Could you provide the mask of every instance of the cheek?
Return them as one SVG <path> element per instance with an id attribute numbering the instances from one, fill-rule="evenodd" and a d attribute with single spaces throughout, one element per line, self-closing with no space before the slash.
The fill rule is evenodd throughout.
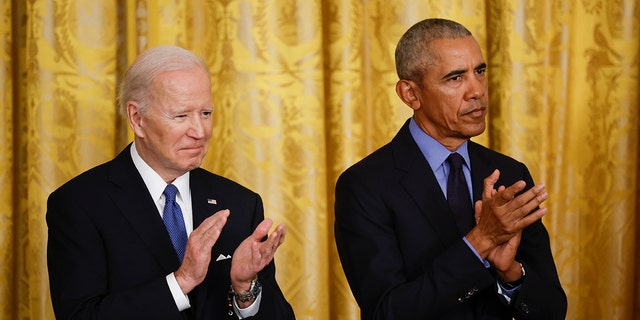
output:
<path id="1" fill-rule="evenodd" d="M 430 113 L 438 114 L 440 118 L 453 119 L 458 118 L 458 114 L 460 110 L 460 108 L 464 101 L 462 95 L 458 94 L 457 90 L 450 89 L 439 91 L 433 94 L 431 99 L 434 103 L 428 107 L 435 109 Z"/>
<path id="2" fill-rule="evenodd" d="M 180 145 L 182 139 L 186 136 L 185 131 L 175 127 L 167 126 L 158 132 L 159 140 L 163 145 L 164 149 L 171 149 L 175 147 Z"/>
<path id="3" fill-rule="evenodd" d="M 461 105 L 461 100 L 455 99 L 448 97 L 448 99 L 444 100 L 442 105 L 441 105 L 439 110 L 443 118 L 447 119 L 453 122 L 457 121 L 460 117 Z"/>

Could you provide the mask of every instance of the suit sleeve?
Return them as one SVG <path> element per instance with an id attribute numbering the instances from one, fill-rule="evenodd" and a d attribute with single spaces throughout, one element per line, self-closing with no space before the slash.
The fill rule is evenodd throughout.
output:
<path id="1" fill-rule="evenodd" d="M 526 274 L 524 283 L 511 305 L 514 309 L 514 318 L 519 319 L 565 319 L 567 307 L 567 299 L 560 283 L 550 246 L 550 241 L 548 233 L 541 220 L 540 220 L 523 230 L 521 243 L 516 258 L 524 266 Z M 527 184 L 527 189 L 534 186 L 533 180 L 528 170 L 524 164 L 520 164 L 524 175 L 524 179 Z"/>
<path id="2" fill-rule="evenodd" d="M 166 282 L 165 275 L 161 274 L 129 289 L 120 291 L 109 288 L 108 273 L 109 263 L 104 243 L 101 238 L 101 233 L 95 222 L 87 214 L 89 208 L 86 201 L 71 196 L 71 192 L 56 191 L 49 197 L 46 217 L 49 230 L 47 254 L 51 296 L 56 318 L 62 319 L 178 319 L 182 317 L 176 307 Z"/>

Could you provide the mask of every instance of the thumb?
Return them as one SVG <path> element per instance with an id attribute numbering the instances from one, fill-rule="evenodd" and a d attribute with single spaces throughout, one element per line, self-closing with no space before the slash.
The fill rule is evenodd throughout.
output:
<path id="1" fill-rule="evenodd" d="M 251 236 L 255 241 L 262 241 L 262 240 L 268 233 L 273 223 L 271 219 L 265 219 L 258 225 L 254 231 Z"/>
<path id="2" fill-rule="evenodd" d="M 484 199 L 488 199 L 492 197 L 494 193 L 494 187 L 498 180 L 500 175 L 500 171 L 496 168 L 492 173 L 491 175 L 484 179 L 483 195 L 482 198 Z"/>
<path id="3" fill-rule="evenodd" d="M 474 214 L 476 225 L 479 221 L 481 216 L 482 204 L 482 200 L 477 200 L 479 201 L 476 201 L 474 209 Z"/>

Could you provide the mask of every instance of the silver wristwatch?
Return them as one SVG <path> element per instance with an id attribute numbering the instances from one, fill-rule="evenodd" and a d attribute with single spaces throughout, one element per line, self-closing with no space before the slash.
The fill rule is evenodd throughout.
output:
<path id="1" fill-rule="evenodd" d="M 250 289 L 248 292 L 242 293 L 238 293 L 234 291 L 232 287 L 231 286 L 231 291 L 236 299 L 241 302 L 245 302 L 250 301 L 254 299 L 260 294 L 261 290 L 261 285 L 256 276 L 256 278 L 252 280 L 251 284 Z"/>

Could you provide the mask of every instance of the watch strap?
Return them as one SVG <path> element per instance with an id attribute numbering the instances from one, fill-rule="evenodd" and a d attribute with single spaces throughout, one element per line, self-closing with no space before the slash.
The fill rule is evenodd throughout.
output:
<path id="1" fill-rule="evenodd" d="M 232 286 L 230 286 L 230 295 L 233 295 L 237 301 L 244 302 L 250 301 L 256 298 L 260 294 L 262 287 L 262 286 L 256 276 L 251 282 L 250 290 L 246 292 L 242 292 L 242 293 L 234 291 Z"/>

